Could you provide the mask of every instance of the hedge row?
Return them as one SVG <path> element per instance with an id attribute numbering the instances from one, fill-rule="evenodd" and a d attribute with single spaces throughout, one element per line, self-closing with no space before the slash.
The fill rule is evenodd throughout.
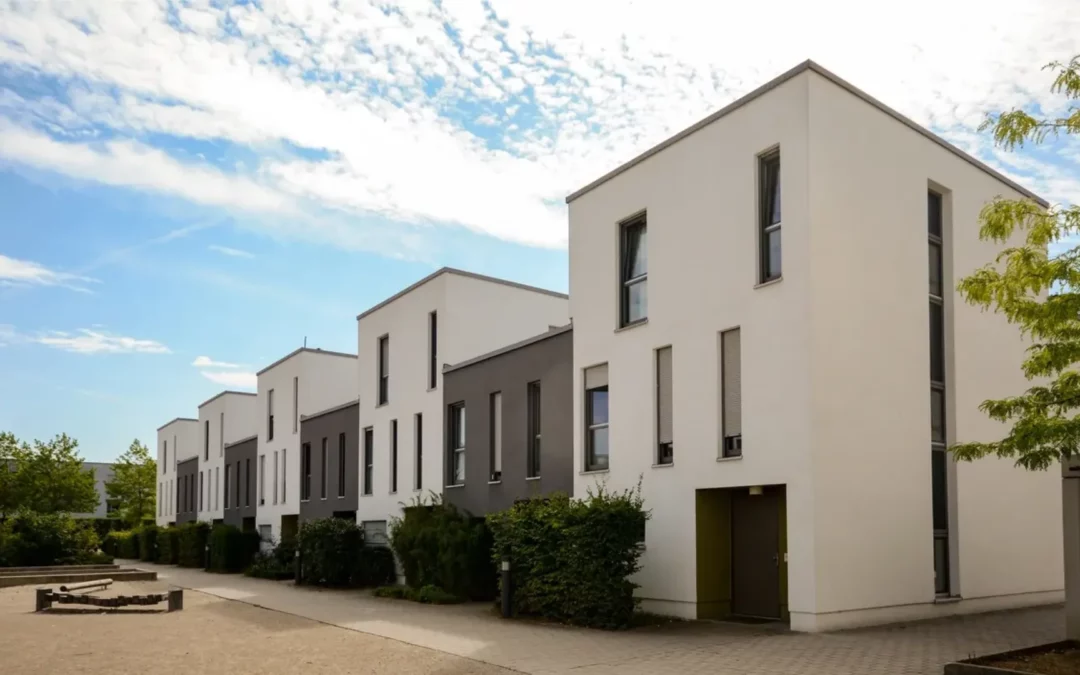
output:
<path id="1" fill-rule="evenodd" d="M 157 540 L 157 547 L 156 562 L 163 564 L 167 564 L 174 565 L 179 564 L 179 559 L 180 543 L 179 539 L 180 533 L 180 528 L 173 526 L 159 529 Z"/>
<path id="2" fill-rule="evenodd" d="M 24 511 L 7 517 L 0 525 L 0 566 L 29 566 L 100 563 L 106 558 L 97 553 L 99 540 L 95 529 L 89 523 L 81 523 L 65 514 L 46 514 Z"/>
<path id="3" fill-rule="evenodd" d="M 204 522 L 189 522 L 176 528 L 177 532 L 175 543 L 178 550 L 175 556 L 178 565 L 182 567 L 197 568 L 204 568 L 206 564 L 206 548 L 210 534 L 210 525 Z"/>
<path id="4" fill-rule="evenodd" d="M 307 584 L 335 587 L 357 586 L 361 587 L 378 586 L 388 583 L 396 577 L 392 551 L 384 547 L 365 545 L 363 530 L 353 521 L 336 518 L 325 518 L 303 523 L 300 528 L 296 543 L 301 555 L 301 582 Z"/>
<path id="5" fill-rule="evenodd" d="M 261 540 L 258 533 L 254 531 L 243 531 L 233 525 L 218 524 L 213 527 L 209 534 L 210 554 L 210 571 L 236 573 L 242 572 L 251 565 L 259 550 Z"/>
<path id="6" fill-rule="evenodd" d="M 629 578 L 640 569 L 641 540 L 647 515 L 638 489 L 612 494 L 601 487 L 594 493 L 591 489 L 586 498 L 575 500 L 564 494 L 517 502 L 512 508 L 488 516 L 487 521 L 494 538 L 493 561 L 509 558 L 513 569 L 512 606 L 516 613 L 537 615 L 570 623 L 608 629 L 626 628 L 630 625 L 636 608 L 635 585 Z"/>
<path id="7" fill-rule="evenodd" d="M 295 539 L 284 539 L 268 551 L 260 551 L 255 557 L 251 565 L 244 573 L 249 576 L 277 580 L 291 579 L 295 577 L 295 564 L 296 544 Z"/>

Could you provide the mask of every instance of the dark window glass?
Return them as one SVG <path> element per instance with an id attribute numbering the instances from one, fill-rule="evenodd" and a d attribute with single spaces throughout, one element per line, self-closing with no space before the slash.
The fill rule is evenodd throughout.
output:
<path id="1" fill-rule="evenodd" d="M 529 448 L 527 471 L 527 477 L 539 477 L 541 469 L 541 383 L 537 381 L 528 384 L 527 392 Z"/>
<path id="2" fill-rule="evenodd" d="M 944 344 L 944 327 L 943 308 L 941 304 L 930 300 L 929 307 L 930 351 L 930 375 L 931 381 L 945 383 Z"/>
<path id="3" fill-rule="evenodd" d="M 251 506 L 251 485 L 252 481 L 251 470 L 251 461 L 248 457 L 245 461 L 245 506 Z"/>
<path id="4" fill-rule="evenodd" d="M 760 197 L 761 201 L 759 242 L 760 250 L 760 274 L 762 282 L 780 278 L 782 274 L 781 222 L 782 218 L 781 206 L 780 165 L 780 156 L 778 152 L 762 158 L 759 164 Z"/>
<path id="5" fill-rule="evenodd" d="M 586 415 L 587 427 L 586 470 L 599 470 L 609 468 L 608 386 L 586 390 Z"/>
<path id="6" fill-rule="evenodd" d="M 300 496 L 301 500 L 310 500 L 311 459 L 311 449 L 309 443 L 304 443 L 301 449 L 301 477 Z"/>
<path id="7" fill-rule="evenodd" d="M 945 444 L 945 397 L 944 390 L 936 388 L 931 388 L 931 418 L 932 442 Z"/>
<path id="8" fill-rule="evenodd" d="M 943 297 L 942 249 L 940 244 L 931 241 L 929 244 L 929 293 L 934 296 L 939 297 Z"/>
<path id="9" fill-rule="evenodd" d="M 458 403 L 450 406 L 450 427 L 449 432 L 450 438 L 449 485 L 462 485 L 465 481 L 465 468 L 466 416 L 464 404 Z"/>
<path id="10" fill-rule="evenodd" d="M 928 233 L 933 236 L 938 238 L 942 237 L 942 226 L 943 220 L 942 199 L 942 195 L 932 192 L 928 192 Z"/>
<path id="11" fill-rule="evenodd" d="M 373 455 L 374 451 L 373 444 L 373 429 L 369 427 L 364 430 L 364 453 L 363 494 L 368 495 L 372 494 L 373 466 Z"/>
<path id="12" fill-rule="evenodd" d="M 338 497 L 344 497 L 346 493 L 346 478 L 347 474 L 346 465 L 346 433 L 339 434 L 338 471 Z"/>
<path id="13" fill-rule="evenodd" d="M 622 231 L 621 269 L 620 273 L 621 291 L 621 326 L 647 319 L 647 228 L 644 216 L 639 219 L 624 225 Z"/>
<path id="14" fill-rule="evenodd" d="M 949 566 L 948 539 L 947 535 L 943 535 L 934 537 L 935 592 L 939 595 L 948 595 L 950 591 L 949 572 Z"/>
<path id="15" fill-rule="evenodd" d="M 437 386 L 437 345 L 437 312 L 431 312 L 429 316 L 429 388 L 434 390 Z"/>
<path id="16" fill-rule="evenodd" d="M 398 462 L 398 445 L 397 441 L 398 435 L 397 431 L 398 427 L 397 420 L 392 420 L 390 429 L 391 437 L 390 441 L 391 445 L 391 472 L 390 481 L 391 479 L 390 492 L 397 492 Z"/>
<path id="17" fill-rule="evenodd" d="M 416 434 L 415 438 L 416 448 L 416 462 L 415 489 L 420 490 L 423 488 L 423 415 L 418 413 L 416 416 Z"/>
<path id="18" fill-rule="evenodd" d="M 932 494 L 933 526 L 935 530 L 942 531 L 948 529 L 947 480 L 947 459 L 946 452 L 942 450 L 935 450 L 931 452 L 932 458 Z"/>
<path id="19" fill-rule="evenodd" d="M 320 483 L 320 498 L 324 500 L 327 496 L 327 459 L 328 439 L 324 437 L 321 444 L 321 452 L 320 456 L 321 460 Z"/>
<path id="20" fill-rule="evenodd" d="M 388 403 L 389 360 L 389 336 L 384 336 L 379 338 L 378 347 L 378 371 L 379 375 L 378 388 L 378 405 Z"/>

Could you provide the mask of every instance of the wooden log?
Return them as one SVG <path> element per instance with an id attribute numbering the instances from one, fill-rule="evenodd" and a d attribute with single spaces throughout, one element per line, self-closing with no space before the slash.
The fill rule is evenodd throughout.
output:
<path id="1" fill-rule="evenodd" d="M 92 588 L 105 588 L 114 583 L 112 579 L 107 578 L 105 579 L 76 583 L 68 585 L 63 585 L 59 588 L 61 592 L 69 592 L 83 590 L 88 590 Z"/>
<path id="2" fill-rule="evenodd" d="M 168 612 L 179 611 L 183 609 L 183 593 L 182 589 L 178 589 L 174 590 L 170 590 L 168 596 Z"/>

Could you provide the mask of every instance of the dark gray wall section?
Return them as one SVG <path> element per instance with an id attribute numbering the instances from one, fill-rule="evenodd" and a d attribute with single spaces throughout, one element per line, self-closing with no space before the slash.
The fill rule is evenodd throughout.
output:
<path id="1" fill-rule="evenodd" d="M 311 498 L 300 503 L 300 522 L 331 517 L 337 512 L 357 510 L 359 474 L 359 405 L 355 403 L 345 407 L 301 421 L 301 454 L 304 443 L 311 443 Z M 339 437 L 340 433 L 345 433 L 345 497 L 339 497 Z M 322 469 L 321 446 L 323 437 L 327 439 L 327 498 L 322 500 L 320 491 Z"/>
<path id="2" fill-rule="evenodd" d="M 198 511 L 198 473 L 199 469 L 198 456 L 196 456 L 178 463 L 176 467 L 176 507 L 175 512 L 176 516 L 175 523 L 180 524 L 196 520 Z"/>
<path id="3" fill-rule="evenodd" d="M 255 518 L 257 511 L 258 498 L 256 477 L 258 472 L 257 461 L 257 437 L 225 447 L 225 464 L 231 467 L 228 472 L 231 483 L 228 490 L 229 502 L 224 512 L 224 523 L 242 528 L 244 518 Z M 236 495 L 237 475 L 239 476 L 240 493 Z"/>
<path id="4" fill-rule="evenodd" d="M 573 488 L 573 450 L 572 331 L 565 331 L 524 346 L 445 373 L 443 377 L 444 411 L 443 450 L 445 467 L 450 468 L 448 443 L 449 405 L 464 401 L 466 409 L 466 469 L 465 486 L 444 489 L 444 500 L 478 516 L 508 508 L 515 500 L 561 491 L 570 494 Z M 527 445 L 527 385 L 535 380 L 541 382 L 541 478 L 526 481 Z M 502 475 L 500 484 L 489 484 L 491 449 L 490 394 L 502 392 Z"/>

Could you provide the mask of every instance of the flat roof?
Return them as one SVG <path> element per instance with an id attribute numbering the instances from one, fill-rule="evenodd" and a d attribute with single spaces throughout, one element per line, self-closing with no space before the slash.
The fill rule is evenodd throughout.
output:
<path id="1" fill-rule="evenodd" d="M 354 399 L 308 415 L 301 415 L 300 420 L 301 422 L 309 420 L 334 412 L 358 405 L 360 399 Z"/>
<path id="2" fill-rule="evenodd" d="M 249 442 L 258 438 L 258 434 L 257 434 L 232 442 L 223 444 L 225 448 L 227 448 L 241 444 Z"/>
<path id="3" fill-rule="evenodd" d="M 244 392 L 232 390 L 225 390 L 208 399 L 197 407 L 201 408 L 219 398 L 230 394 L 244 396 L 256 396 L 256 394 L 251 392 Z"/>
<path id="4" fill-rule="evenodd" d="M 190 462 L 194 461 L 197 463 L 199 458 L 198 454 L 191 456 L 186 458 L 182 460 L 177 460 L 176 463 L 177 466 Z"/>
<path id="5" fill-rule="evenodd" d="M 170 425 L 174 423 L 183 421 L 186 422 L 198 422 L 198 419 L 194 418 L 177 417 L 171 420 L 157 429 L 159 431 Z"/>
<path id="6" fill-rule="evenodd" d="M 352 358 L 357 358 L 357 354 L 352 354 L 325 350 L 318 348 L 311 348 L 301 347 L 274 362 L 260 370 L 255 374 L 258 376 L 297 355 L 303 352 L 317 353 L 319 354 Z"/>
<path id="7" fill-rule="evenodd" d="M 811 60 L 806 60 L 798 65 L 712 114 L 630 160 L 566 197 L 567 204 L 679 141 L 765 94 L 806 71 L 812 71 L 873 106 L 957 156 L 1043 206 L 1049 206 L 1047 201 L 955 146 Z"/>
<path id="8" fill-rule="evenodd" d="M 525 347 L 562 334 L 572 331 L 573 327 L 572 323 L 564 326 L 554 327 L 543 333 L 525 339 L 516 343 L 503 347 L 456 364 L 443 366 L 443 374 L 466 368 L 470 366 Z"/>
<path id="9" fill-rule="evenodd" d="M 520 289 L 544 294 L 565 299 L 570 296 L 563 293 L 495 277 L 484 275 L 450 267 L 443 267 L 423 278 L 358 315 L 357 321 L 367 316 L 427 283 L 441 275 L 449 273 L 488 282 L 496 283 Z"/>

